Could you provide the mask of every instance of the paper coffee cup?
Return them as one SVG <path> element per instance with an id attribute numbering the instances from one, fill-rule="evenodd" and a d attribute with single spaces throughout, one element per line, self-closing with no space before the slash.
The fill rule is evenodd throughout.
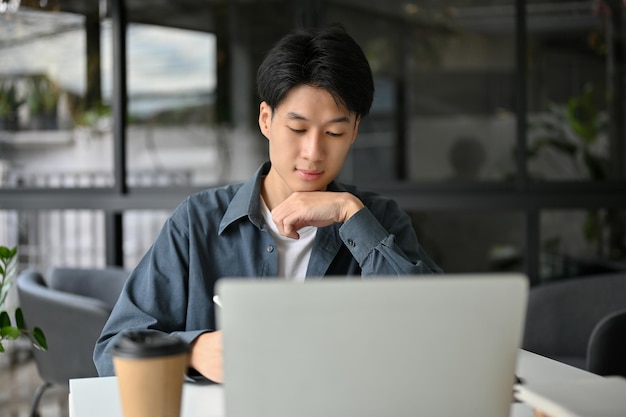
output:
<path id="1" fill-rule="evenodd" d="M 188 365 L 189 345 L 179 338 L 161 333 L 148 331 L 134 331 L 123 334 L 114 346 L 112 351 L 115 370 L 117 378 L 123 417 L 179 417 L 180 414 L 184 376 Z"/>

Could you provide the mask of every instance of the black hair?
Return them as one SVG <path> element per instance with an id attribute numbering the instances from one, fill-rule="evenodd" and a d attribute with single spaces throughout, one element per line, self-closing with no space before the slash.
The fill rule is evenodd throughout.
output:
<path id="1" fill-rule="evenodd" d="M 300 29 L 284 37 L 269 51 L 257 72 L 257 88 L 261 101 L 265 101 L 274 110 L 280 103 L 291 88 L 298 85 L 308 85 L 324 89 L 330 93 L 338 104 L 344 105 L 348 110 L 356 113 L 357 117 L 368 115 L 374 95 L 374 87 L 371 69 L 361 48 L 341 25 L 334 24 L 321 29 Z"/>

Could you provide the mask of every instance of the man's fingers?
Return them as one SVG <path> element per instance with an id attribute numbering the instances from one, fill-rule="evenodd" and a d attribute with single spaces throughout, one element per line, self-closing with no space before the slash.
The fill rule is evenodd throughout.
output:
<path id="1" fill-rule="evenodd" d="M 297 232 L 298 228 L 287 219 L 283 219 L 282 221 L 274 221 L 277 225 L 279 232 L 281 235 L 295 239 L 299 239 L 299 235 Z"/>
<path id="2" fill-rule="evenodd" d="M 352 195 L 348 193 L 324 192 L 295 192 L 280 204 L 272 209 L 272 218 L 282 235 L 295 239 L 299 239 L 298 230 L 306 226 L 324 227 L 337 222 L 346 221 L 364 205 Z"/>
<path id="3" fill-rule="evenodd" d="M 222 335 L 220 331 L 214 331 L 216 332 L 205 333 L 201 335 L 192 343 L 191 347 L 190 366 L 212 381 L 220 383 L 223 381 Z"/>

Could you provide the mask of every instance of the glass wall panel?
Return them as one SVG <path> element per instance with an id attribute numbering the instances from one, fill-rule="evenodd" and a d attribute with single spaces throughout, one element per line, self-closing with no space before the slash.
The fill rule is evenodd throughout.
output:
<path id="1" fill-rule="evenodd" d="M 128 184 L 132 186 L 210 185 L 247 179 L 267 157 L 266 144 L 258 129 L 258 103 L 255 80 L 257 68 L 268 49 L 283 35 L 292 29 L 295 19 L 294 1 L 267 0 L 242 4 L 214 2 L 158 3 L 146 8 L 145 3 L 129 1 L 128 54 L 128 96 L 129 126 L 127 132 Z"/>
<path id="2" fill-rule="evenodd" d="M 106 265 L 105 254 L 105 213 L 101 211 L 81 210 L 22 210 L 18 211 L 0 211 L 0 246 L 18 247 L 18 269 L 34 268 L 44 272 L 50 267 L 56 266 L 95 267 L 102 267 Z M 171 212 L 167 210 L 130 210 L 123 213 L 123 231 L 125 239 L 123 244 L 124 266 L 130 269 L 134 268 L 149 248 Z"/>
<path id="3" fill-rule="evenodd" d="M 519 212 L 429 212 L 427 213 L 410 213 L 419 241 L 434 261 L 448 273 L 509 271 L 524 272 L 525 226 L 524 214 Z"/>
<path id="4" fill-rule="evenodd" d="M 578 276 L 626 269 L 626 210 L 606 210 L 572 210 L 564 211 L 558 210 L 541 212 L 541 281 L 551 281 Z"/>
<path id="5" fill-rule="evenodd" d="M 366 51 L 378 80 L 372 131 L 377 133 L 368 138 L 370 131 L 362 132 L 361 139 L 370 150 L 373 142 L 378 141 L 377 149 L 371 150 L 369 159 L 360 157 L 357 145 L 353 163 L 363 166 L 357 177 L 371 175 L 372 162 L 381 167 L 380 179 L 399 178 L 420 181 L 503 181 L 515 175 L 511 158 L 515 137 L 515 57 L 514 6 L 512 1 L 454 1 L 434 2 L 425 0 L 408 2 L 359 2 L 358 12 L 345 6 L 345 2 L 331 2 L 327 21 L 340 21 L 353 33 Z"/>
<path id="6" fill-rule="evenodd" d="M 18 211 L 0 211 L 0 244 L 4 246 L 18 246 L 18 269 L 34 268 L 42 272 L 53 266 L 84 267 L 101 267 L 105 265 L 105 252 L 104 213 L 100 211 L 82 210 L 22 210 Z"/>
<path id="7" fill-rule="evenodd" d="M 365 182 L 394 180 L 403 177 L 403 164 L 398 164 L 397 157 L 402 146 L 403 130 L 399 117 L 405 109 L 402 102 L 403 76 L 404 31 L 401 24 L 403 15 L 376 2 L 363 2 L 357 6 L 343 2 L 328 2 L 326 21 L 342 23 L 363 49 L 369 61 L 374 75 L 375 91 L 374 101 L 370 113 L 359 124 L 359 134 L 349 154 L 340 177 L 345 182 Z"/>
<path id="8" fill-rule="evenodd" d="M 155 240 L 164 223 L 171 213 L 171 211 L 159 210 L 130 210 L 124 212 L 123 221 L 123 228 L 124 242 L 123 246 L 124 260 L 124 266 L 129 269 L 133 269 L 136 266 Z"/>
<path id="9" fill-rule="evenodd" d="M 111 84 L 111 67 L 101 64 L 101 49 L 109 51 L 111 42 L 104 10 L 99 7 L 107 2 L 91 0 L 54 8 L 46 2 L 26 2 L 16 11 L 8 11 L 0 15 L 0 121 L 0 187 L 99 187 L 112 185 L 112 163 L 111 126 L 107 102 L 110 98 L 110 90 L 104 93 L 102 86 Z"/>
<path id="10" fill-rule="evenodd" d="M 623 31 L 623 5 L 617 13 L 608 7 L 619 2 L 563 2 L 534 0 L 528 6 L 528 21 L 529 33 L 528 44 L 529 74 L 527 95 L 529 108 L 528 147 L 528 167 L 531 178 L 538 180 L 580 180 L 595 181 L 624 178 L 624 98 L 623 73 L 617 70 L 624 67 L 624 37 L 617 32 Z"/>
<path id="11" fill-rule="evenodd" d="M 146 24 L 130 24 L 128 31 L 128 88 L 130 124 L 127 132 L 128 168 L 128 186 L 151 186 L 184 185 L 216 182 L 220 176 L 226 156 L 223 146 L 223 139 L 215 128 L 216 46 L 215 34 Z"/>

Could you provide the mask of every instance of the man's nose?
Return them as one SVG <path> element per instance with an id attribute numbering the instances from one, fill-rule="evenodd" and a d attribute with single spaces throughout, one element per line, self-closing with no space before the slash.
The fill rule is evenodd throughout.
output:
<path id="1" fill-rule="evenodd" d="M 311 160 L 318 160 L 322 158 L 323 154 L 323 139 L 321 133 L 315 130 L 311 129 L 303 139 L 301 146 L 301 153 L 304 158 Z"/>

